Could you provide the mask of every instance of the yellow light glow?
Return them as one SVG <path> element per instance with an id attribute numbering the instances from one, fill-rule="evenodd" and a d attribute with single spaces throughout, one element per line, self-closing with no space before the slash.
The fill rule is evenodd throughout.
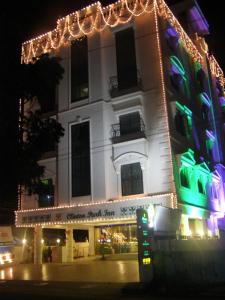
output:
<path id="1" fill-rule="evenodd" d="M 24 238 L 22 241 L 22 243 L 24 246 L 27 242 L 28 241 Z"/>
<path id="2" fill-rule="evenodd" d="M 149 265 L 151 262 L 151 258 L 149 257 L 147 258 L 143 258 L 142 261 L 143 265 Z"/>
<path id="3" fill-rule="evenodd" d="M 199 233 L 198 233 L 202 239 L 204 236 L 204 232 L 203 231 L 199 231 Z"/>
<path id="4" fill-rule="evenodd" d="M 187 34 L 183 29 L 179 22 L 167 5 L 164 0 L 120 0 L 117 2 L 102 8 L 101 2 L 97 2 L 80 10 L 70 14 L 63 18 L 58 19 L 56 28 L 52 31 L 48 32 L 26 42 L 22 46 L 22 54 L 21 58 L 22 62 L 27 63 L 31 62 L 34 57 L 37 57 L 44 53 L 52 52 L 62 47 L 70 45 L 71 40 L 78 39 L 85 35 L 90 35 L 96 32 L 101 32 L 107 27 L 113 28 L 121 24 L 129 23 L 133 18 L 138 17 L 144 14 L 151 14 L 154 10 L 162 18 L 164 18 L 169 24 L 175 28 L 185 48 L 194 60 L 194 61 L 203 62 L 203 57 Z M 224 87 L 225 81 L 223 72 L 213 55 L 209 55 L 209 53 L 205 53 L 209 60 L 212 73 L 218 78 Z"/>
<path id="5" fill-rule="evenodd" d="M 209 231 L 207 232 L 209 237 L 212 237 L 213 235 L 211 230 L 207 230 Z"/>

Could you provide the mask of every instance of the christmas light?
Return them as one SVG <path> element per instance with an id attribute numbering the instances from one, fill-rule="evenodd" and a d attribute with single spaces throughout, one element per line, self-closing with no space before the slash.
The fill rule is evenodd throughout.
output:
<path id="1" fill-rule="evenodd" d="M 173 175 L 173 169 L 172 154 L 171 150 L 172 148 L 170 138 L 169 124 L 167 108 L 167 104 L 166 93 L 164 77 L 163 64 L 162 53 L 161 49 L 159 32 L 158 21 L 158 17 L 155 8 L 154 13 L 155 23 L 157 42 L 157 46 L 158 50 L 160 67 L 161 87 L 164 110 L 166 122 L 166 131 L 167 141 L 169 145 L 169 159 L 170 167 Z M 176 189 L 175 185 L 174 178 L 172 178 L 172 189 L 173 193 L 171 195 L 171 200 L 172 208 L 177 208 Z"/>
<path id="2" fill-rule="evenodd" d="M 168 22 L 177 32 L 184 47 L 194 60 L 203 63 L 203 57 L 187 34 L 183 29 L 179 22 L 167 5 L 164 0 L 121 0 L 105 7 L 103 7 L 99 1 L 78 11 L 72 13 L 63 18 L 57 20 L 57 27 L 52 31 L 48 32 L 26 42 L 22 46 L 22 62 L 27 63 L 31 62 L 33 58 L 37 57 L 44 53 L 57 51 L 60 47 L 64 47 L 70 45 L 71 40 L 78 39 L 85 35 L 89 35 L 95 32 L 101 32 L 107 27 L 113 27 L 130 22 L 133 18 L 138 17 L 144 14 L 150 14 L 157 9 L 157 14 Z M 206 46 L 204 50 L 205 55 L 209 58 L 211 70 L 214 75 L 219 78 L 223 87 L 225 83 L 223 72 L 214 57 L 209 55 Z"/>

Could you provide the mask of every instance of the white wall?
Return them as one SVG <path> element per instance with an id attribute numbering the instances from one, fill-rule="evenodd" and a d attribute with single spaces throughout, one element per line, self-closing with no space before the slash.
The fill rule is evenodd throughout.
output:
<path id="1" fill-rule="evenodd" d="M 152 14 L 147 14 L 135 20 L 132 25 L 135 29 L 137 65 L 140 72 L 144 91 L 137 92 L 133 95 L 129 94 L 116 98 L 110 99 L 109 90 L 109 77 L 117 75 L 115 41 L 113 30 L 107 28 L 103 32 L 94 34 L 88 38 L 89 76 L 89 98 L 76 103 L 70 104 L 70 48 L 63 49 L 60 53 L 62 59 L 61 63 L 65 70 L 64 76 L 59 88 L 59 105 L 58 120 L 65 129 L 65 134 L 59 143 L 58 152 L 58 205 L 66 205 L 76 203 L 85 203 L 93 201 L 103 201 L 120 196 L 120 178 L 118 165 L 127 161 L 126 155 L 133 158 L 135 153 L 140 153 L 136 159 L 141 161 L 144 175 L 144 194 L 150 194 L 168 192 L 172 191 L 173 182 L 168 139 L 166 115 L 163 99 L 159 63 L 159 56 L 155 31 L 155 21 Z M 71 198 L 71 174 L 70 125 L 86 121 L 90 121 L 91 168 L 91 195 L 86 197 Z M 142 114 L 146 128 L 146 139 L 129 141 L 120 144 L 112 145 L 111 136 L 111 125 L 118 122 L 118 116 L 124 112 L 124 108 L 128 113 L 137 109 Z M 119 156 L 124 156 L 124 160 L 116 161 Z"/>

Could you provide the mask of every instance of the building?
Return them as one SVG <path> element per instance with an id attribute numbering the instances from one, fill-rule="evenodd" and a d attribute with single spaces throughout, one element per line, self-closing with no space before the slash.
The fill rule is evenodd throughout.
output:
<path id="1" fill-rule="evenodd" d="M 57 110 L 53 113 L 65 129 L 65 134 L 53 155 L 39 162 L 47 167 L 44 180 L 48 191 L 45 195 L 29 197 L 24 195 L 21 206 L 16 213 L 16 226 L 35 228 L 34 245 L 34 262 L 41 262 L 41 250 L 42 228 L 64 228 L 66 233 L 66 261 L 73 261 L 74 234 L 76 242 L 82 234 L 88 236 L 90 256 L 100 252 L 102 239 L 109 245 L 109 251 L 120 252 L 137 252 L 136 223 L 136 209 L 140 207 L 149 208 L 151 204 L 165 206 L 182 211 L 180 228 L 178 233 L 180 238 L 217 238 L 223 223 L 225 209 L 224 194 L 225 169 L 224 164 L 224 114 L 225 102 L 223 73 L 215 58 L 210 55 L 204 38 L 209 32 L 208 25 L 196 1 L 187 1 L 171 10 L 163 0 L 122 0 L 103 8 L 99 2 L 58 20 L 56 29 L 23 44 L 22 59 L 26 63 L 46 51 L 61 56 L 65 74 L 57 92 Z"/>

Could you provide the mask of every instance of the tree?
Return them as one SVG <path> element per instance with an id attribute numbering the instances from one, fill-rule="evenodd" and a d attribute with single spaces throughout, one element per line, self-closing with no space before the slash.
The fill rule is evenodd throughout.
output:
<path id="1" fill-rule="evenodd" d="M 21 64 L 19 87 L 20 102 L 19 123 L 18 156 L 17 163 L 17 174 L 18 186 L 25 188 L 30 194 L 35 193 L 40 193 L 43 189 L 43 185 L 41 179 L 44 173 L 44 167 L 39 165 L 38 162 L 44 153 L 55 146 L 63 135 L 64 130 L 59 122 L 54 118 L 42 114 L 42 107 L 45 107 L 52 96 L 52 91 L 55 90 L 61 79 L 64 71 L 60 64 L 58 58 L 45 54 L 28 64 Z M 25 108 L 29 104 L 29 107 L 39 104 L 40 109 L 32 109 L 27 112 Z M 21 187 L 20 189 L 19 196 L 21 196 Z"/>
<path id="2" fill-rule="evenodd" d="M 31 1 L 28 6 L 27 1 L 21 1 L 15 5 L 13 10 L 10 2 L 5 2 L 0 11 L 0 31 L 3 42 L 0 48 L 1 62 L 0 104 L 0 138 L 1 142 L 0 153 L 0 205 L 1 223 L 12 223 L 14 218 L 14 211 L 17 207 L 18 183 L 24 184 L 28 188 L 42 176 L 44 169 L 38 165 L 37 161 L 40 157 L 39 149 L 31 147 L 35 134 L 29 140 L 21 142 L 21 136 L 26 133 L 26 128 L 31 127 L 33 131 L 35 126 L 31 126 L 31 121 L 40 117 L 42 121 L 41 126 L 46 128 L 44 120 L 38 112 L 32 113 L 21 119 L 19 114 L 20 108 L 20 98 L 22 103 L 31 102 L 38 99 L 42 110 L 49 97 L 49 93 L 62 77 L 63 71 L 57 58 L 51 56 L 45 55 L 29 64 L 25 65 L 21 65 L 21 45 L 33 31 L 35 26 L 35 17 L 38 21 L 43 13 L 43 5 L 36 1 Z M 59 127 L 55 121 L 50 121 L 51 133 L 54 127 L 61 137 L 63 129 Z M 41 137 L 44 130 L 39 130 L 39 140 L 43 140 Z M 19 131 L 19 121 L 25 131 Z M 43 146 L 40 151 L 44 151 Z M 2 216 L 5 217 L 3 221 Z"/>

